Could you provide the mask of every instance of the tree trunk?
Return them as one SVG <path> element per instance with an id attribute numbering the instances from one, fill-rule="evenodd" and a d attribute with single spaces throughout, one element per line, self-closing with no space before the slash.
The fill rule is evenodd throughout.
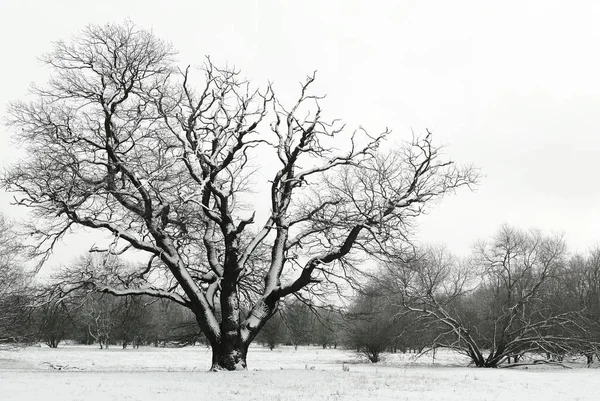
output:
<path id="1" fill-rule="evenodd" d="M 212 349 L 212 360 L 211 371 L 234 370 L 247 370 L 247 352 L 250 344 L 269 319 L 274 315 L 278 298 L 268 297 L 256 303 L 245 320 L 241 322 L 240 303 L 237 285 L 237 275 L 240 270 L 237 266 L 226 266 L 223 278 L 220 283 L 221 284 L 219 297 L 221 309 L 221 319 L 219 323 L 215 316 L 199 307 L 194 310 L 199 327 L 204 334 Z"/>
<path id="2" fill-rule="evenodd" d="M 211 371 L 219 371 L 226 370 L 230 371 L 237 370 L 245 370 L 247 367 L 246 359 L 247 357 L 248 345 L 241 342 L 242 341 L 238 341 L 233 344 L 223 343 L 212 346 L 212 362 Z"/>

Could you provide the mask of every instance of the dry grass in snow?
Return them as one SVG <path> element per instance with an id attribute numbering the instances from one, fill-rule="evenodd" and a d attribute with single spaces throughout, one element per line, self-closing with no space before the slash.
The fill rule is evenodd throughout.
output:
<path id="1" fill-rule="evenodd" d="M 251 349 L 249 356 L 250 369 L 246 372 L 206 373 L 210 363 L 210 351 L 202 347 L 177 349 L 153 348 L 100 350 L 93 347 L 68 346 L 57 349 L 31 347 L 18 350 L 0 352 L 0 400 L 32 400 L 177 400 L 192 397 L 199 400 L 379 400 L 597 400 L 600 393 L 600 369 L 586 368 L 584 364 L 568 369 L 547 366 L 513 369 L 481 369 L 456 366 L 466 361 L 449 352 L 437 353 L 435 361 L 429 355 L 416 360 L 410 355 L 389 355 L 383 363 L 375 365 L 358 361 L 352 352 L 308 347 L 297 350 L 285 347 L 272 351 L 257 347 Z M 342 370 L 343 363 L 350 368 L 349 372 Z"/>

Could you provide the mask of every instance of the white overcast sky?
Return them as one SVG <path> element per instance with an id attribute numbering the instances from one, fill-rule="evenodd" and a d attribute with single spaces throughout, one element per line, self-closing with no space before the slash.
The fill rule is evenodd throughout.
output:
<path id="1" fill-rule="evenodd" d="M 47 74 L 36 58 L 52 48 L 52 40 L 67 39 L 89 23 L 119 22 L 127 18 L 171 42 L 179 51 L 182 64 L 199 64 L 207 54 L 218 64 L 234 65 L 258 85 L 272 80 L 279 95 L 291 96 L 299 81 L 314 70 L 318 70 L 317 90 L 328 95 L 325 110 L 329 116 L 341 118 L 352 127 L 360 125 L 375 133 L 389 126 L 398 141 L 429 129 L 457 162 L 476 164 L 485 176 L 474 194 L 466 190 L 446 199 L 421 221 L 420 237 L 423 241 L 445 243 L 458 254 L 466 254 L 475 240 L 488 237 L 502 224 L 564 232 L 571 250 L 584 251 L 600 242 L 600 22 L 600 1 L 494 1 L 474 0 L 352 1 L 254 1 L 152 0 L 54 1 L 0 0 L 0 114 L 4 115 L 7 101 L 23 98 L 30 82 L 43 83 Z M 5 128 L 0 128 L 0 160 L 5 163 L 14 153 Z M 0 206 L 12 216 L 21 213 L 7 206 L 9 196 L 1 195 Z"/>

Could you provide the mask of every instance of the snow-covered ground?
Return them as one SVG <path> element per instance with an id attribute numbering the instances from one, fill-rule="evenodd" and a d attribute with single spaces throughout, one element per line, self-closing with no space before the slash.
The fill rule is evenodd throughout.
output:
<path id="1" fill-rule="evenodd" d="M 381 364 L 362 363 L 351 351 L 302 347 L 296 351 L 290 347 L 277 348 L 273 351 L 259 347 L 251 348 L 248 359 L 249 370 L 245 372 L 206 373 L 210 363 L 210 350 L 204 347 L 194 347 L 175 349 L 147 347 L 123 350 L 117 347 L 106 350 L 81 346 L 66 346 L 58 349 L 34 347 L 0 351 L 0 400 L 143 400 L 147 401 L 188 399 L 207 400 L 411 400 L 600 400 L 600 369 L 587 368 L 585 364 L 572 364 L 573 369 L 547 366 L 536 366 L 514 369 L 481 369 L 466 367 L 465 359 L 448 352 L 438 352 L 434 358 L 430 355 L 415 360 L 411 354 L 388 355 Z M 343 366 L 349 367 L 349 371 L 344 371 Z"/>

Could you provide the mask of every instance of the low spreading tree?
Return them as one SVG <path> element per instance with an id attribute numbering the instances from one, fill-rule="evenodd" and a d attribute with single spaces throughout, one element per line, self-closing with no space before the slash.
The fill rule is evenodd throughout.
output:
<path id="1" fill-rule="evenodd" d="M 431 325 L 442 326 L 433 342 L 433 346 L 447 347 L 467 355 L 477 367 L 496 367 L 500 364 L 525 353 L 544 353 L 577 354 L 596 349 L 598 344 L 588 338 L 588 321 L 579 310 L 561 310 L 554 307 L 554 302 L 549 301 L 547 295 L 553 280 L 559 277 L 566 262 L 566 247 L 562 238 L 544 235 L 537 231 L 524 232 L 504 225 L 489 243 L 480 243 L 472 259 L 467 262 L 459 262 L 443 248 L 431 248 L 405 266 L 389 266 L 387 279 L 388 289 L 397 295 L 398 305 L 418 315 Z M 554 294 L 565 299 L 564 295 Z"/>
<path id="2" fill-rule="evenodd" d="M 379 149 L 390 133 L 370 134 L 362 129 L 350 132 L 337 120 L 327 120 L 320 106 L 321 97 L 313 93 L 314 74 L 301 84 L 297 101 L 288 103 L 277 97 L 272 85 L 257 89 L 231 68 L 219 68 L 208 59 L 201 68 L 177 68 L 174 48 L 147 31 L 128 23 L 120 25 L 90 26 L 69 42 L 57 42 L 53 51 L 42 58 L 52 74 L 47 85 L 33 87 L 31 100 L 11 104 L 9 123 L 27 155 L 7 170 L 1 187 L 14 193 L 18 204 L 28 208 L 36 223 L 30 230 L 34 254 L 45 260 L 54 244 L 69 231 L 80 226 L 112 235 L 115 241 L 100 251 L 119 255 L 133 251 L 147 255 L 147 262 L 135 272 L 106 283 L 101 278 L 86 277 L 86 285 L 117 296 L 146 295 L 170 300 L 191 310 L 213 351 L 212 370 L 245 369 L 248 347 L 285 297 L 301 291 L 318 291 L 327 281 L 350 277 L 356 261 L 367 254 L 385 254 L 391 243 L 404 243 L 410 237 L 412 222 L 433 202 L 461 187 L 477 182 L 477 169 L 458 166 L 446 158 L 429 133 L 385 152 Z"/>

